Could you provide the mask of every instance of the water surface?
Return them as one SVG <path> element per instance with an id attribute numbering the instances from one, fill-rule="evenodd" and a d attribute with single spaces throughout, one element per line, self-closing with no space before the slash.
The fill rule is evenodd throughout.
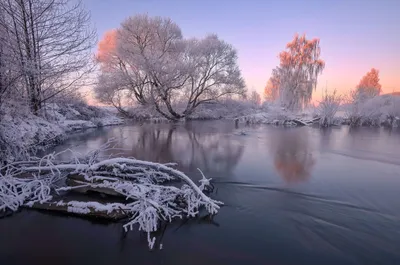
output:
<path id="1" fill-rule="evenodd" d="M 196 180 L 200 178 L 199 168 L 209 177 L 213 179 L 216 189 L 213 197 L 224 202 L 224 206 L 214 218 L 205 217 L 187 221 L 178 221 L 168 225 L 158 238 L 157 249 L 149 252 L 145 236 L 134 231 L 123 237 L 121 224 L 106 224 L 77 218 L 32 211 L 23 211 L 11 217 L 0 220 L 0 264 L 58 264 L 227 264 L 231 265 L 240 264 L 400 264 L 400 133 L 379 128 L 365 128 L 351 129 L 344 127 L 321 130 L 313 128 L 295 128 L 287 129 L 268 126 L 258 126 L 235 128 L 234 123 L 215 121 L 211 122 L 192 122 L 184 124 L 141 124 L 106 128 L 76 135 L 55 150 L 68 148 L 84 153 L 97 148 L 113 137 L 119 141 L 118 150 L 108 151 L 102 155 L 114 153 L 123 156 L 160 162 L 178 162 L 178 168 Z"/>

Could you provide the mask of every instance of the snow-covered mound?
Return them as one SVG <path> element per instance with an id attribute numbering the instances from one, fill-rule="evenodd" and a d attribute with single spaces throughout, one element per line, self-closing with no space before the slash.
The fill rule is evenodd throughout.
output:
<path id="1" fill-rule="evenodd" d="M 313 123 L 315 119 L 315 115 L 311 108 L 309 111 L 308 109 L 300 113 L 294 113 L 285 109 L 281 107 L 277 104 L 264 104 L 261 110 L 257 112 L 242 116 L 240 116 L 235 119 L 237 123 L 258 124 L 268 124 L 288 126 L 299 126 L 309 125 Z"/>
<path id="2" fill-rule="evenodd" d="M 48 104 L 42 110 L 39 116 L 34 115 L 27 111 L 14 112 L 8 111 L 4 111 L 0 117 L 0 164 L 5 161 L 12 161 L 26 158 L 28 154 L 44 148 L 58 143 L 63 140 L 68 132 L 90 128 L 112 125 L 121 124 L 123 120 L 107 110 L 98 107 L 88 106 L 84 104 L 73 105 L 69 104 Z"/>
<path id="3" fill-rule="evenodd" d="M 62 127 L 65 131 L 69 131 L 113 125 L 120 124 L 122 123 L 122 119 L 118 117 L 113 113 L 109 111 L 104 108 L 89 106 L 82 104 L 75 105 L 69 104 L 62 105 L 53 103 L 53 104 L 47 104 L 43 111 L 45 116 L 51 121 Z"/>
<path id="4" fill-rule="evenodd" d="M 198 106 L 195 110 L 190 116 L 189 119 L 201 120 L 224 119 L 233 119 L 239 117 L 253 114 L 262 111 L 261 107 L 246 101 L 230 100 L 226 100 L 216 103 L 206 103 Z"/>
<path id="5" fill-rule="evenodd" d="M 29 151 L 34 151 L 41 148 L 46 145 L 52 145 L 62 140 L 66 134 L 63 128 L 40 117 L 35 116 L 31 114 L 24 116 L 13 116 L 8 114 L 1 117 L 0 126 L 0 162 L 6 160 L 14 160 L 23 159 L 27 156 Z"/>

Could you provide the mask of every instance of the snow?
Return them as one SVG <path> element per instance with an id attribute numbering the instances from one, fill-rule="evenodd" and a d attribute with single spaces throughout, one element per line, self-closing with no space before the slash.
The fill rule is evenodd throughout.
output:
<path id="1" fill-rule="evenodd" d="M 83 214 L 87 214 L 93 211 L 94 212 L 107 212 L 108 214 L 116 210 L 121 210 L 127 209 L 125 205 L 121 203 L 112 203 L 102 204 L 98 202 L 92 201 L 87 202 L 75 201 L 71 201 L 65 202 L 61 200 L 61 201 L 57 202 L 56 206 L 68 206 L 67 211 L 72 213 Z"/>
<path id="2" fill-rule="evenodd" d="M 370 98 L 364 101 L 354 102 L 350 104 L 339 105 L 344 98 L 333 95 L 329 95 L 320 103 L 319 107 L 306 109 L 300 112 L 292 112 L 288 111 L 276 104 L 266 104 L 261 108 L 253 110 L 252 113 L 235 118 L 236 122 L 240 123 L 255 124 L 268 124 L 289 126 L 310 125 L 318 122 L 320 126 L 327 126 L 347 124 L 354 126 L 378 126 L 399 127 L 400 107 L 400 97 L 392 95 L 383 95 Z"/>
<path id="3" fill-rule="evenodd" d="M 248 100 L 223 99 L 217 102 L 207 103 L 199 105 L 190 115 L 186 117 L 186 120 L 210 120 L 219 119 L 234 120 L 238 123 L 255 124 L 269 124 L 283 126 L 302 126 L 314 124 L 321 126 L 328 126 L 345 124 L 349 124 L 357 126 L 376 126 L 385 125 L 394 127 L 400 126 L 398 119 L 400 116 L 400 97 L 393 95 L 384 95 L 375 97 L 364 102 L 360 102 L 351 104 L 343 104 L 345 98 L 343 96 L 334 94 L 325 94 L 322 100 L 317 106 L 311 106 L 303 110 L 294 112 L 288 110 L 281 106 L 279 99 L 275 102 L 265 102 L 260 106 Z M 160 115 L 152 106 L 136 106 L 128 109 L 129 115 L 133 120 L 147 120 L 157 122 L 168 122 L 168 120 Z M 181 111 L 184 106 L 178 103 L 174 106 L 177 110 Z"/>
<path id="4" fill-rule="evenodd" d="M 355 126 L 378 126 L 385 125 L 391 127 L 396 127 L 400 126 L 398 119 L 400 116 L 400 97 L 393 95 L 382 95 L 378 96 L 364 100 L 356 101 L 351 104 L 346 105 L 342 107 L 345 114 L 345 119 L 348 124 Z"/>
<path id="5" fill-rule="evenodd" d="M 55 143 L 59 142 L 65 136 L 63 130 L 58 126 L 47 121 L 42 118 L 31 115 L 23 117 L 19 116 L 14 116 L 7 114 L 1 117 L 0 126 L 0 147 L 1 145 L 0 152 L 1 160 L 6 159 L 13 160 L 24 159 L 27 155 L 27 149 L 36 149 L 40 148 L 39 144 L 43 145 Z"/>
<path id="6" fill-rule="evenodd" d="M 0 118 L 0 164 L 5 161 L 14 161 L 28 158 L 30 153 L 34 153 L 47 147 L 61 142 L 66 138 L 68 133 L 79 130 L 104 126 L 122 124 L 123 120 L 119 118 L 114 114 L 105 109 L 83 105 L 66 105 L 51 103 L 44 107 L 40 116 L 36 116 L 28 112 L 14 112 L 6 111 Z"/>
<path id="7" fill-rule="evenodd" d="M 32 206 L 36 202 L 45 202 L 52 199 L 50 192 L 51 191 L 49 179 L 24 179 L 16 178 L 12 175 L 9 174 L 3 175 L 0 174 L 0 211 L 4 211 L 8 209 L 12 211 L 17 211 L 20 206 L 24 205 L 25 201 L 29 200 L 28 206 Z"/>
<path id="8" fill-rule="evenodd" d="M 82 105 L 81 106 L 68 104 L 62 105 L 53 103 L 45 105 L 44 111 L 49 118 L 61 127 L 66 131 L 73 131 L 82 129 L 121 124 L 123 121 L 115 115 L 116 114 L 111 112 L 106 108 L 94 107 L 90 106 Z"/>
<path id="9" fill-rule="evenodd" d="M 127 231 L 136 228 L 147 233 L 149 248 L 153 248 L 155 243 L 155 237 L 150 237 L 151 233 L 157 231 L 161 221 L 171 222 L 174 218 L 195 217 L 203 207 L 211 214 L 216 214 L 220 208 L 221 202 L 212 199 L 203 193 L 211 186 L 211 179 L 207 179 L 201 171 L 202 176 L 199 187 L 186 175 L 182 172 L 173 168 L 174 163 L 162 164 L 153 162 L 127 158 L 114 158 L 103 160 L 97 160 L 97 152 L 90 152 L 87 156 L 73 159 L 71 164 L 60 164 L 56 161 L 59 154 L 50 154 L 40 159 L 24 163 L 10 164 L 2 169 L 6 174 L 0 178 L 0 210 L 6 210 L 17 211 L 20 206 L 33 206 L 36 202 L 40 203 L 52 201 L 52 193 L 61 191 L 65 192 L 84 187 L 101 190 L 108 189 L 120 194 L 126 198 L 126 203 L 116 203 L 102 204 L 97 202 L 61 201 L 56 202 L 56 206 L 66 206 L 69 213 L 86 214 L 98 211 L 110 213 L 116 210 L 121 210 L 128 214 L 129 221 L 122 226 Z M 55 184 L 61 180 L 69 177 L 69 173 L 82 177 L 70 178 L 75 182 L 73 186 L 59 187 Z M 169 186 L 163 183 L 168 180 L 181 180 L 183 183 L 181 187 Z M 21 179 L 19 175 L 32 173 L 32 177 Z M 110 148 L 110 142 L 104 144 L 104 148 Z M 125 178 L 125 174 L 131 177 Z"/>

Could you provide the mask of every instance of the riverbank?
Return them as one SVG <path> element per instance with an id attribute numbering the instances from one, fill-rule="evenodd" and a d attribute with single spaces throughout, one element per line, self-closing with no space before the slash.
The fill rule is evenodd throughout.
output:
<path id="1" fill-rule="evenodd" d="M 38 151 L 54 145 L 58 144 L 68 137 L 71 133 L 87 129 L 122 124 L 124 120 L 115 113 L 105 108 L 91 106 L 84 104 L 53 104 L 46 105 L 38 116 L 34 115 L 29 112 L 18 111 L 11 111 L 2 113 L 0 123 L 0 162 L 11 161 L 26 159 L 30 154 L 34 154 Z"/>
<path id="2" fill-rule="evenodd" d="M 269 124 L 283 126 L 294 126 L 317 125 L 323 127 L 343 125 L 350 125 L 354 127 L 371 126 L 400 127 L 400 97 L 388 94 L 360 101 L 355 101 L 351 103 L 341 104 L 342 99 L 322 101 L 317 107 L 313 106 L 301 111 L 297 112 L 290 111 L 273 102 L 265 102 L 261 106 L 248 101 L 242 100 L 226 100 L 215 103 L 208 103 L 200 105 L 191 115 L 184 120 L 232 120 L 238 123 L 255 124 Z M 137 106 L 126 110 L 131 120 L 139 121 L 170 122 L 150 106 L 146 107 L 142 106 Z M 183 110 L 177 106 L 178 112 Z"/>

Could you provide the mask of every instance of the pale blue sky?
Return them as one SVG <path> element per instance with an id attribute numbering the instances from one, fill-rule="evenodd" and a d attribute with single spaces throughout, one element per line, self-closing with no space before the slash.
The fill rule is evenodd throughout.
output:
<path id="1" fill-rule="evenodd" d="M 327 80 L 329 89 L 337 88 L 340 92 L 354 87 L 363 75 L 373 67 L 380 69 L 384 92 L 400 91 L 400 0 L 298 0 L 286 1 L 250 0 L 246 1 L 236 0 L 205 0 L 201 1 L 163 0 L 83 0 L 84 4 L 90 11 L 100 38 L 108 29 L 117 28 L 126 17 L 141 13 L 169 17 L 177 23 L 186 37 L 201 37 L 209 33 L 215 33 L 238 49 L 239 65 L 248 87 L 262 92 L 272 70 L 279 63 L 277 55 L 292 38 L 295 33 L 306 33 L 308 37 L 317 37 L 321 38 L 322 57 L 326 62 L 325 72 L 320 78 L 319 86 L 315 98 L 320 96 L 321 87 L 325 87 Z"/>

